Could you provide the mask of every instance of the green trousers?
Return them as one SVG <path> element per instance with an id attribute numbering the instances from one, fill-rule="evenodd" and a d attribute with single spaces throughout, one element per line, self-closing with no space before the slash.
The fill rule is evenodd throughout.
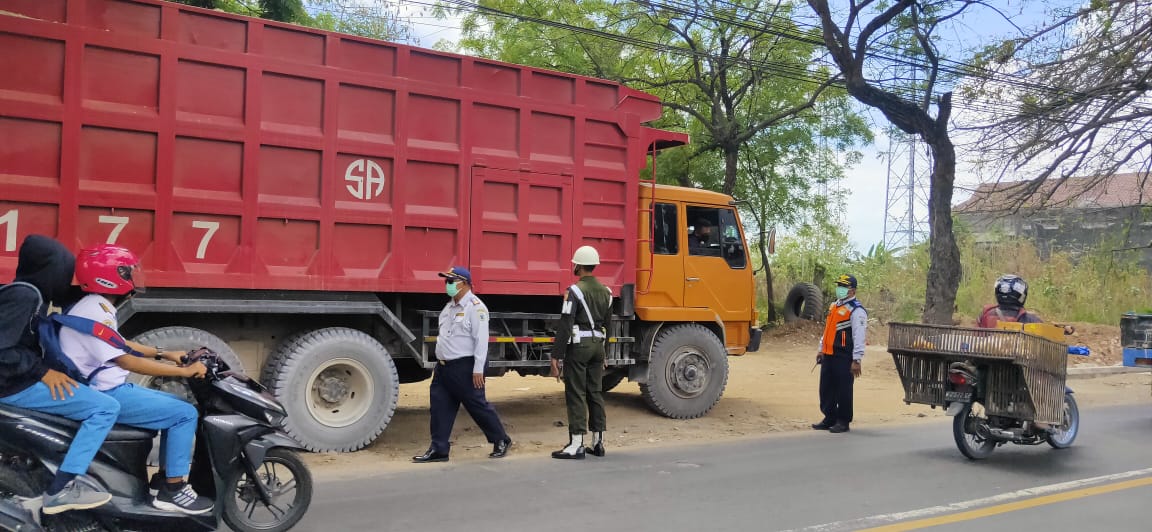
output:
<path id="1" fill-rule="evenodd" d="M 602 432 L 606 430 L 606 418 L 603 397 L 603 382 L 605 351 L 604 339 L 596 338 L 582 338 L 581 343 L 574 345 L 564 361 L 564 370 L 565 396 L 568 416 L 569 430 L 570 434 L 584 434 L 589 431 Z"/>

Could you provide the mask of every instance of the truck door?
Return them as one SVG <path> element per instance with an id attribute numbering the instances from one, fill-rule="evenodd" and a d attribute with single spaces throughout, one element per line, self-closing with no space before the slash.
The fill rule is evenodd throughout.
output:
<path id="1" fill-rule="evenodd" d="M 713 308 L 725 322 L 748 322 L 752 309 L 753 294 L 746 251 L 735 212 L 730 208 L 688 205 L 685 210 L 686 214 L 687 252 L 684 256 L 685 288 L 685 306 Z"/>
<path id="2" fill-rule="evenodd" d="M 500 283 L 501 293 L 559 294 L 562 284 L 571 280 L 570 253 L 574 246 L 571 228 L 573 213 L 572 177 L 559 175 L 479 167 L 474 167 L 472 174 L 471 214 L 469 251 L 470 263 L 480 293 L 495 290 L 493 283 Z"/>

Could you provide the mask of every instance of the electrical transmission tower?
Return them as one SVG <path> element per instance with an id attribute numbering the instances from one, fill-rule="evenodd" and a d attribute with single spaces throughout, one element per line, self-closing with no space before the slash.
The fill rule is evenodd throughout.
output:
<path id="1" fill-rule="evenodd" d="M 917 243 L 925 241 L 928 236 L 928 197 L 932 160 L 925 147 L 915 135 L 908 135 L 892 126 L 889 132 L 889 149 L 887 155 L 887 188 L 885 208 L 884 243 L 888 249 L 905 249 Z"/>

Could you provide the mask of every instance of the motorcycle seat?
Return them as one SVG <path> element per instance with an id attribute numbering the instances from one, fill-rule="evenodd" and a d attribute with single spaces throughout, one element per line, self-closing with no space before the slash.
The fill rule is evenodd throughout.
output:
<path id="1" fill-rule="evenodd" d="M 5 405 L 0 407 L 0 415 L 6 415 L 12 417 L 29 417 L 40 421 L 48 425 L 73 434 L 79 429 L 81 423 L 63 417 L 28 409 Z M 122 441 L 151 440 L 159 433 L 155 430 L 147 429 L 117 424 L 112 427 L 104 441 Z"/>

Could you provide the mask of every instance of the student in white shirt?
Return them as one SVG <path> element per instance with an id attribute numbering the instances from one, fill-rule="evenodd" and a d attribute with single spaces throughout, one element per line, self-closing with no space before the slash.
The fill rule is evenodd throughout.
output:
<path id="1" fill-rule="evenodd" d="M 95 337 L 64 327 L 60 332 L 61 347 L 83 375 L 89 375 L 89 385 L 117 400 L 121 404 L 117 423 L 161 431 L 161 469 L 149 485 L 158 492 L 152 504 L 159 509 L 195 515 L 211 512 L 212 501 L 197 494 L 185 480 L 189 472 L 198 415 L 194 406 L 170 394 L 136 386 L 125 381 L 131 372 L 159 377 L 203 377 L 207 369 L 198 361 L 183 367 L 160 362 L 166 360 L 179 364 L 184 353 L 128 342 L 133 353 L 127 353 Z M 76 278 L 86 295 L 68 310 L 68 314 L 97 321 L 115 330 L 118 326 L 115 310 L 117 304 L 143 290 L 143 277 L 137 256 L 127 249 L 110 244 L 80 251 L 76 264 Z"/>

